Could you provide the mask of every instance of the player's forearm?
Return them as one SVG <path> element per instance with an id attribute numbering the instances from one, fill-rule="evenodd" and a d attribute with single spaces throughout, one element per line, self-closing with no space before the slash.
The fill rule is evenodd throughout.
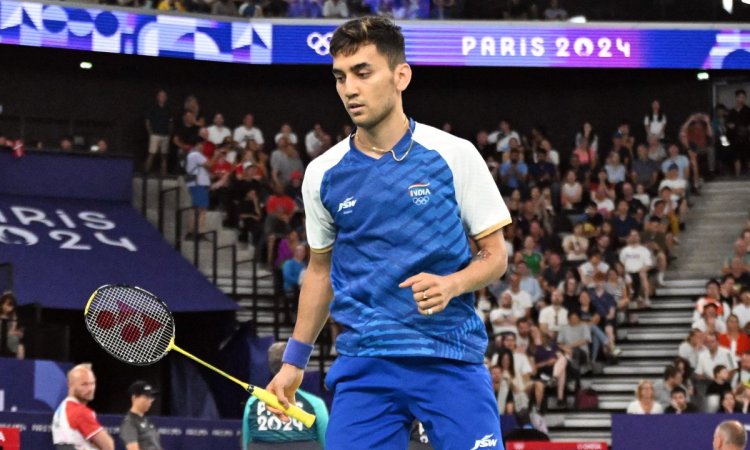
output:
<path id="1" fill-rule="evenodd" d="M 333 297 L 333 292 L 330 277 L 330 253 L 325 255 L 313 254 L 312 258 L 304 277 L 299 300 L 298 317 L 293 334 L 294 339 L 310 344 L 314 343 L 327 320 L 329 313 L 329 304 Z"/>
<path id="2" fill-rule="evenodd" d="M 479 248 L 478 252 L 467 267 L 449 276 L 455 284 L 459 295 L 464 293 L 473 292 L 482 288 L 501 277 L 506 271 L 508 264 L 507 252 L 501 229 L 479 240 L 478 244 Z"/>

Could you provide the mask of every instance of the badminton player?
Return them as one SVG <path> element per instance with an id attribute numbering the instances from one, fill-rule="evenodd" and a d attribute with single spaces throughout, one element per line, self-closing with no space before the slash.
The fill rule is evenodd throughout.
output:
<path id="1" fill-rule="evenodd" d="M 286 407 L 300 385 L 314 342 L 330 314 L 343 329 L 335 342 L 339 356 L 327 375 L 326 383 L 335 393 L 326 440 L 328 449 L 404 449 L 408 444 L 410 425 L 415 418 L 422 422 L 435 449 L 502 449 L 498 410 L 488 372 L 482 363 L 487 341 L 484 325 L 474 311 L 473 292 L 501 276 L 507 267 L 507 255 L 501 228 L 511 222 L 509 213 L 480 153 L 468 142 L 416 121 L 405 114 L 401 97 L 413 74 L 405 59 L 404 39 L 399 27 L 383 17 L 364 17 L 346 22 L 335 31 L 330 44 L 336 89 L 357 131 L 316 159 L 308 167 L 303 186 L 307 232 L 312 255 L 301 290 L 298 320 L 284 355 L 284 365 L 268 387 Z M 475 240 L 479 251 L 472 257 L 469 239 Z"/>

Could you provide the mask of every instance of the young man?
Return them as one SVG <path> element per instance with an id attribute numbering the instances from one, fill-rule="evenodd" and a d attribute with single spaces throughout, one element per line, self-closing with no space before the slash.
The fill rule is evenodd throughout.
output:
<path id="1" fill-rule="evenodd" d="M 310 163 L 302 187 L 307 218 L 307 233 L 312 255 L 301 291 L 298 321 L 284 356 L 284 365 L 268 387 L 284 406 L 294 399 L 315 341 L 329 314 L 343 329 L 335 344 L 340 356 L 328 374 L 326 383 L 335 393 L 326 441 L 328 449 L 406 448 L 413 418 L 422 421 L 435 448 L 503 448 L 496 403 L 489 374 L 482 362 L 487 343 L 484 325 L 474 311 L 472 293 L 502 276 L 507 266 L 507 255 L 501 229 L 512 220 L 479 152 L 468 142 L 408 118 L 403 111 L 402 93 L 410 83 L 412 72 L 405 60 L 404 38 L 397 26 L 383 17 L 364 17 L 347 22 L 335 31 L 330 45 L 337 91 L 358 130 Z M 479 251 L 472 259 L 468 236 L 476 240 Z"/>
<path id="2" fill-rule="evenodd" d="M 144 381 L 136 381 L 130 386 L 129 390 L 131 402 L 131 407 L 120 426 L 120 437 L 127 450 L 162 450 L 158 431 L 154 424 L 145 416 L 150 409 L 158 392 L 148 383 Z"/>

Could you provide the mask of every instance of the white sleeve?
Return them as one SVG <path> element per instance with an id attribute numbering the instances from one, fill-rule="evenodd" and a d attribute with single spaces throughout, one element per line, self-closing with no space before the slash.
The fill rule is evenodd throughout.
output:
<path id="1" fill-rule="evenodd" d="M 311 164 L 308 169 L 303 181 L 302 188 L 303 199 L 305 207 L 307 240 L 311 251 L 315 253 L 325 253 L 331 250 L 335 239 L 335 229 L 332 216 L 322 203 L 320 195 L 322 179 L 324 174 L 317 170 Z"/>
<path id="2" fill-rule="evenodd" d="M 468 141 L 461 151 L 460 157 L 454 158 L 455 166 L 452 167 L 457 201 L 463 224 L 473 238 L 480 239 L 511 223 L 511 216 L 485 162 L 477 150 Z"/>

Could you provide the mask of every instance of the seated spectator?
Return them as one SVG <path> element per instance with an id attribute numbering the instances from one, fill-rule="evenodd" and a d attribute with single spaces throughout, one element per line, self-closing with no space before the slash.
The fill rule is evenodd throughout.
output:
<path id="1" fill-rule="evenodd" d="M 609 355 L 610 353 L 608 349 L 610 344 L 606 333 L 598 326 L 602 322 L 602 318 L 598 311 L 592 303 L 590 291 L 584 289 L 579 295 L 579 307 L 576 311 L 581 322 L 588 327 L 590 335 L 591 351 L 591 356 L 590 361 L 595 363 L 598 359 L 599 353 L 602 349 Z M 569 317 L 571 312 L 569 310 Z"/>
<path id="2" fill-rule="evenodd" d="M 298 139 L 297 135 L 293 130 L 289 123 L 283 123 L 278 133 L 274 137 L 274 141 L 278 146 L 279 140 L 283 137 L 287 139 L 289 143 L 295 146 L 298 144 Z"/>
<path id="3" fill-rule="evenodd" d="M 267 214 L 264 226 L 264 235 L 266 239 L 267 250 L 266 248 L 266 263 L 272 268 L 275 258 L 275 248 L 278 241 L 289 233 L 291 229 L 290 224 L 292 216 L 297 210 L 296 205 L 293 199 L 285 194 L 283 185 L 275 183 L 273 195 L 269 196 L 266 203 L 266 210 Z"/>
<path id="4" fill-rule="evenodd" d="M 228 16 L 235 17 L 239 16 L 238 9 L 233 0 L 213 0 L 211 10 L 211 14 L 216 15 Z"/>
<path id="5" fill-rule="evenodd" d="M 736 399 L 735 395 L 731 390 L 727 390 L 722 393 L 719 398 L 720 400 L 716 413 L 723 414 L 727 414 L 746 413 L 746 411 L 743 411 L 743 405 L 739 404 Z"/>
<path id="6" fill-rule="evenodd" d="M 716 395 L 720 400 L 725 392 L 732 392 L 732 387 L 730 381 L 731 378 L 730 373 L 726 366 L 719 364 L 714 367 L 713 374 L 713 379 L 706 389 L 706 396 Z"/>
<path id="7" fill-rule="evenodd" d="M 664 283 L 664 277 L 668 264 L 668 257 L 670 253 L 670 249 L 666 232 L 666 227 L 664 227 L 658 217 L 651 216 L 645 221 L 643 230 L 640 234 L 642 244 L 650 250 L 655 258 L 658 271 L 657 276 L 657 281 L 660 285 Z"/>
<path id="8" fill-rule="evenodd" d="M 564 21 L 568 19 L 568 14 L 566 10 L 560 7 L 559 0 L 550 0 L 550 4 L 544 11 L 544 20 L 554 21 L 552 20 Z"/>
<path id="9" fill-rule="evenodd" d="M 582 288 L 577 279 L 572 271 L 567 272 L 564 280 L 559 287 L 563 295 L 563 305 L 568 311 L 577 310 L 580 308 L 579 294 L 582 292 Z"/>
<path id="10" fill-rule="evenodd" d="M 584 203 L 583 192 L 583 188 L 581 184 L 577 179 L 575 171 L 571 170 L 566 172 L 565 180 L 561 188 L 561 207 L 564 214 L 573 215 L 578 215 L 582 213 Z"/>
<path id="11" fill-rule="evenodd" d="M 307 155 L 310 160 L 314 159 L 324 151 L 323 143 L 324 144 L 326 134 L 319 122 L 315 123 L 310 131 L 305 135 L 305 147 Z"/>
<path id="12" fill-rule="evenodd" d="M 4 345 L 0 350 L 0 356 L 13 356 L 19 359 L 25 359 L 25 347 L 22 341 L 24 334 L 23 328 L 18 326 L 17 307 L 16 296 L 10 291 L 5 291 L 0 298 L 0 331 L 4 332 L 4 335 L 0 336 L 0 340 Z"/>
<path id="13" fill-rule="evenodd" d="M 556 290 L 558 290 L 559 285 L 564 281 L 565 272 L 562 265 L 562 261 L 559 253 L 553 252 L 549 252 L 547 259 L 548 262 L 541 275 L 541 285 L 546 294 L 550 294 Z"/>
<path id="14" fill-rule="evenodd" d="M 629 211 L 629 206 L 630 206 L 626 200 L 619 200 L 617 203 L 617 207 L 616 211 L 611 218 L 611 222 L 615 235 L 618 240 L 618 246 L 626 245 L 627 237 L 631 231 L 639 229 L 638 223 L 631 215 Z"/>
<path id="15" fill-rule="evenodd" d="M 665 368 L 663 378 L 654 383 L 654 397 L 661 405 L 665 409 L 669 407 L 672 401 L 672 393 L 674 389 L 680 387 L 684 390 L 686 389 L 682 385 L 682 372 L 677 369 L 674 365 L 669 364 Z"/>
<path id="16" fill-rule="evenodd" d="M 678 346 L 678 356 L 688 361 L 692 367 L 697 367 L 699 358 L 701 354 L 707 352 L 707 350 L 704 344 L 705 340 L 705 333 L 699 329 L 694 328 L 690 332 L 687 338 Z"/>
<path id="17" fill-rule="evenodd" d="M 589 291 L 592 303 L 601 319 L 597 325 L 601 329 L 603 329 L 607 336 L 607 346 L 603 348 L 605 355 L 612 356 L 618 356 L 621 351 L 616 347 L 615 338 L 615 333 L 617 310 L 617 304 L 614 298 L 606 291 L 605 286 L 606 275 L 601 271 L 594 276 L 594 286 Z"/>
<path id="18" fill-rule="evenodd" d="M 648 275 L 649 271 L 653 266 L 651 253 L 647 248 L 640 244 L 640 236 L 637 230 L 632 230 L 627 239 L 627 246 L 623 247 L 620 252 L 620 261 L 623 265 L 627 274 L 632 277 L 634 289 L 634 294 L 640 297 L 639 302 L 645 305 L 649 305 L 651 290 Z"/>
<path id="19" fill-rule="evenodd" d="M 509 160 L 504 163 L 500 166 L 499 173 L 502 182 L 501 189 L 504 195 L 509 195 L 512 191 L 517 189 L 524 193 L 527 187 L 526 185 L 528 174 L 528 167 L 526 163 L 520 160 L 520 152 L 516 149 L 512 149 L 510 152 Z"/>
<path id="20" fill-rule="evenodd" d="M 577 157 L 581 167 L 587 172 L 591 171 L 593 168 L 597 167 L 598 162 L 597 159 L 597 154 L 596 150 L 590 147 L 590 143 L 588 138 L 583 137 L 577 142 L 577 147 L 573 150 L 573 154 Z"/>
<path id="21" fill-rule="evenodd" d="M 660 193 L 664 187 L 669 187 L 671 190 L 673 195 L 679 198 L 683 198 L 686 194 L 688 185 L 686 180 L 678 178 L 678 168 L 677 164 L 673 163 L 669 165 L 665 174 L 665 178 L 660 183 L 658 189 Z"/>
<path id="22" fill-rule="evenodd" d="M 706 283 L 705 288 L 706 292 L 704 296 L 699 298 L 696 302 L 695 310 L 693 314 L 693 322 L 698 320 L 703 316 L 705 305 L 710 304 L 714 305 L 719 316 L 724 317 L 725 315 L 724 307 L 720 300 L 720 286 L 718 281 L 714 279 L 711 279 Z M 727 311 L 726 315 L 728 315 Z"/>
<path id="23" fill-rule="evenodd" d="M 740 329 L 738 316 L 731 314 L 727 317 L 726 326 L 727 330 L 726 333 L 720 333 L 718 337 L 720 345 L 730 350 L 735 356 L 735 361 L 738 361 L 740 356 L 750 349 L 750 337 Z"/>
<path id="24" fill-rule="evenodd" d="M 696 413 L 700 411 L 692 403 L 688 402 L 686 390 L 682 387 L 678 386 L 673 389 L 671 393 L 671 401 L 669 406 L 664 409 L 664 413 L 671 414 Z"/>
<path id="25" fill-rule="evenodd" d="M 529 168 L 531 183 L 533 186 L 548 187 L 555 183 L 559 177 L 557 167 L 553 163 L 549 161 L 548 153 L 545 149 L 541 148 L 536 152 L 536 161 L 531 164 Z"/>
<path id="26" fill-rule="evenodd" d="M 287 136 L 282 136 L 277 141 L 277 149 L 272 152 L 270 161 L 271 171 L 271 176 L 274 182 L 280 184 L 285 185 L 290 181 L 292 173 L 296 171 L 304 172 L 304 166 L 297 151 Z"/>
<path id="27" fill-rule="evenodd" d="M 736 315 L 738 318 L 740 323 L 740 327 L 747 333 L 750 328 L 750 306 L 750 289 L 746 289 L 739 294 L 740 303 L 735 306 L 732 310 L 732 314 Z"/>
<path id="28" fill-rule="evenodd" d="M 261 203 L 258 196 L 257 190 L 251 188 L 246 194 L 244 199 L 240 201 L 237 207 L 237 215 L 239 223 L 240 234 L 238 240 L 243 243 L 251 242 L 255 249 L 259 245 L 263 230 L 263 213 Z M 249 239 L 252 235 L 252 241 Z"/>
<path id="29" fill-rule="evenodd" d="M 704 352 L 699 356 L 695 374 L 699 379 L 706 380 L 713 380 L 714 374 L 714 370 L 717 366 L 722 365 L 732 370 L 736 367 L 733 356 L 729 350 L 723 347 L 719 346 L 717 333 L 707 333 L 705 344 L 708 352 Z"/>
<path id="30" fill-rule="evenodd" d="M 589 288 L 594 287 L 594 277 L 598 274 L 606 274 L 610 268 L 608 264 L 602 261 L 601 254 L 597 249 L 590 252 L 589 260 L 577 267 L 581 283 L 584 287 Z"/>
<path id="31" fill-rule="evenodd" d="M 488 142 L 491 144 L 496 144 L 496 151 L 502 154 L 502 160 L 506 161 L 508 157 L 508 153 L 511 148 L 510 142 L 513 138 L 519 143 L 521 139 L 519 133 L 512 129 L 511 122 L 506 118 L 500 120 L 498 127 L 499 128 L 488 135 Z"/>
<path id="32" fill-rule="evenodd" d="M 628 309 L 630 302 L 630 295 L 628 286 L 625 280 L 620 276 L 615 268 L 610 268 L 607 272 L 607 277 L 605 285 L 605 290 L 611 295 L 612 295 L 616 302 L 618 311 L 624 311 Z"/>
<path id="33" fill-rule="evenodd" d="M 515 371 L 513 365 L 513 355 L 510 350 L 503 348 L 498 354 L 498 364 L 490 368 L 490 372 L 493 385 L 493 391 L 497 401 L 498 410 L 501 415 L 510 414 L 514 411 L 514 399 L 512 386 L 515 375 Z"/>
<path id="34" fill-rule="evenodd" d="M 693 328 L 699 329 L 705 333 L 718 333 L 716 334 L 726 333 L 726 323 L 718 315 L 716 305 L 712 303 L 704 305 L 703 314 L 699 320 L 693 322 L 692 327 Z"/>
<path id="35" fill-rule="evenodd" d="M 605 184 L 600 184 L 597 188 L 592 197 L 592 201 L 595 205 L 596 211 L 600 214 L 606 219 L 610 217 L 613 212 L 615 208 L 614 203 L 608 194 L 607 188 Z"/>
<path id="36" fill-rule="evenodd" d="M 229 128 L 225 126 L 223 114 L 219 113 L 215 113 L 213 120 L 213 124 L 207 128 L 208 132 L 208 140 L 218 146 L 224 143 L 224 138 L 232 136 L 232 132 Z M 215 4 L 221 0 L 216 0 Z"/>
<path id="37" fill-rule="evenodd" d="M 509 281 L 509 286 L 506 292 L 510 293 L 513 301 L 513 306 L 512 306 L 514 313 L 517 317 L 531 317 L 531 309 L 533 306 L 533 302 L 530 294 L 521 288 L 521 274 L 515 270 L 510 273 Z"/>
<path id="38" fill-rule="evenodd" d="M 349 18 L 349 11 L 345 0 L 325 0 L 322 13 L 323 17 L 328 18 Z"/>
<path id="39" fill-rule="evenodd" d="M 263 132 L 254 124 L 254 115 L 249 113 L 243 117 L 242 124 L 236 128 L 233 133 L 233 140 L 242 146 L 246 146 L 251 139 L 255 141 L 260 149 L 264 144 Z"/>
<path id="40" fill-rule="evenodd" d="M 240 17 L 247 18 L 262 17 L 262 9 L 259 4 L 258 0 L 244 0 L 244 2 L 240 5 L 238 9 L 238 13 Z"/>
<path id="41" fill-rule="evenodd" d="M 520 277 L 520 289 L 528 294 L 531 300 L 532 306 L 538 310 L 540 308 L 544 306 L 544 293 L 538 281 L 532 273 L 530 273 L 527 263 L 522 261 L 517 264 L 516 269 Z"/>
<path id="42" fill-rule="evenodd" d="M 592 340 L 590 326 L 582 322 L 578 311 L 569 311 L 568 316 L 568 324 L 561 327 L 557 337 L 558 347 L 565 353 L 572 369 L 579 373 L 583 369 L 589 364 L 589 345 Z"/>
<path id="43" fill-rule="evenodd" d="M 531 337 L 531 328 L 538 328 L 531 322 L 530 318 L 522 317 L 516 320 L 516 346 L 519 352 L 528 353 Z"/>
<path id="44" fill-rule="evenodd" d="M 678 174 L 677 178 L 688 181 L 690 177 L 690 162 L 688 158 L 680 153 L 679 145 L 673 143 L 669 145 L 668 150 L 669 155 L 661 164 L 662 172 L 666 174 L 672 164 L 677 165 L 678 170 Z"/>
<path id="45" fill-rule="evenodd" d="M 734 243 L 732 253 L 727 256 L 724 260 L 721 270 L 722 274 L 726 274 L 730 273 L 731 262 L 735 257 L 740 259 L 746 267 L 750 267 L 750 252 L 747 252 L 746 243 L 742 238 L 738 238 Z"/>
<path id="46" fill-rule="evenodd" d="M 750 386 L 750 351 L 747 351 L 740 356 L 738 369 L 733 379 L 733 385 L 738 386 L 743 385 Z"/>
<path id="47" fill-rule="evenodd" d="M 594 246 L 589 251 L 589 253 L 598 252 L 601 256 L 601 262 L 605 263 L 610 268 L 614 268 L 618 263 L 619 265 L 618 256 L 616 250 L 619 247 L 616 242 L 612 242 L 610 235 L 604 232 L 604 227 L 601 228 L 599 236 L 595 236 Z"/>
<path id="48" fill-rule="evenodd" d="M 535 371 L 538 377 L 534 384 L 534 395 L 536 410 L 541 412 L 543 409 L 546 387 L 556 387 L 557 401 L 558 407 L 564 407 L 566 403 L 565 398 L 566 380 L 567 360 L 561 352 L 554 339 L 536 327 L 531 330 L 532 336 L 533 359 L 535 362 Z"/>
<path id="49" fill-rule="evenodd" d="M 742 258 L 735 257 L 731 260 L 729 269 L 728 274 L 733 276 L 737 285 L 738 285 L 740 289 L 745 289 L 750 287 L 750 270 L 744 263 Z"/>
<path id="50" fill-rule="evenodd" d="M 516 408 L 523 409 L 528 408 L 531 392 L 533 385 L 531 379 L 533 369 L 529 357 L 517 347 L 517 339 L 515 334 L 508 333 L 503 336 L 503 347 L 511 350 L 513 357 L 514 376 L 511 383 L 514 399 L 514 404 Z"/>
<path id="51" fill-rule="evenodd" d="M 653 159 L 649 157 L 648 149 L 645 145 L 641 144 L 637 148 L 637 157 L 633 162 L 631 166 L 631 179 L 634 184 L 643 186 L 646 191 L 650 191 L 655 188 L 659 175 L 660 168 L 658 163 Z"/>
<path id="52" fill-rule="evenodd" d="M 654 390 L 652 382 L 647 380 L 642 380 L 638 385 L 635 394 L 636 398 L 628 406 L 626 410 L 627 414 L 661 414 L 664 412 L 660 403 L 654 400 Z"/>
<path id="53" fill-rule="evenodd" d="M 516 322 L 517 317 L 513 309 L 513 300 L 509 291 L 506 291 L 501 294 L 499 306 L 490 310 L 489 315 L 489 321 L 492 326 L 493 334 L 496 336 L 508 332 L 517 333 Z"/>
<path id="54" fill-rule="evenodd" d="M 561 291 L 557 290 L 553 290 L 550 297 L 551 304 L 543 308 L 539 313 L 539 328 L 544 335 L 555 336 L 561 327 L 568 324 L 568 311 L 563 305 L 563 296 Z"/>
<path id="55" fill-rule="evenodd" d="M 61 138 L 59 144 L 59 149 L 63 152 L 72 152 L 74 149 L 74 142 L 72 137 L 66 135 Z"/>
<path id="56" fill-rule="evenodd" d="M 738 385 L 734 391 L 735 409 L 737 413 L 748 414 L 750 411 L 750 387 L 744 384 L 740 384 L 742 385 Z"/>
<path id="57" fill-rule="evenodd" d="M 658 136 L 654 135 L 649 135 L 647 138 L 648 148 L 647 150 L 649 159 L 650 159 L 661 166 L 662 162 L 667 158 L 667 153 Z"/>
<path id="58" fill-rule="evenodd" d="M 565 252 L 567 262 L 578 263 L 585 261 L 587 258 L 587 253 L 589 245 L 589 240 L 584 235 L 584 228 L 582 223 L 577 223 L 573 228 L 573 233 L 566 236 L 563 240 L 563 248 Z"/>
<path id="59" fill-rule="evenodd" d="M 626 168 L 621 162 L 619 154 L 615 152 L 611 152 L 609 156 L 606 163 L 604 168 L 606 172 L 609 183 L 615 184 L 616 185 L 625 182 L 626 178 Z"/>

